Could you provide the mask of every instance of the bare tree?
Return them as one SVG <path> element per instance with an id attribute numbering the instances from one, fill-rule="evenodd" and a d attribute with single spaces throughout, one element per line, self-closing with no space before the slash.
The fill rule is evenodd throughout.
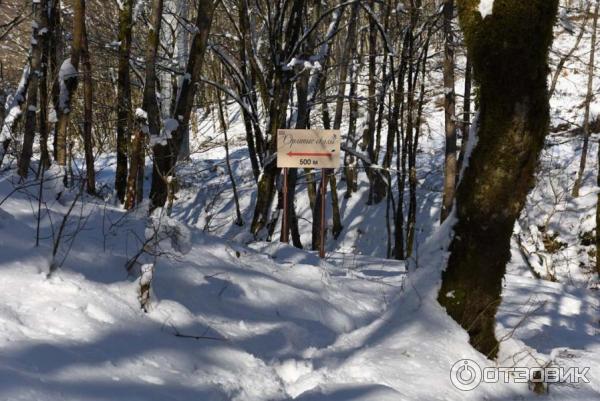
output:
<path id="1" fill-rule="evenodd" d="M 121 3 L 119 13 L 119 43 L 117 92 L 117 146 L 116 150 L 117 158 L 116 165 L 115 186 L 117 197 L 121 203 L 124 203 L 127 183 L 127 173 L 129 144 L 133 127 L 132 106 L 131 101 L 130 62 L 131 45 L 132 41 L 133 11 L 133 6 L 134 0 L 126 0 Z"/>
<path id="2" fill-rule="evenodd" d="M 597 0 L 595 5 L 593 14 L 592 33 L 590 47 L 590 52 L 588 68 L 588 74 L 587 91 L 584 106 L 583 137 L 583 145 L 578 173 L 573 187 L 572 194 L 573 197 L 578 197 L 584 174 L 587 160 L 587 156 L 589 148 L 590 126 L 590 106 L 593 99 L 593 85 L 595 66 L 595 57 L 597 37 L 597 30 L 600 1 Z"/>
<path id="3" fill-rule="evenodd" d="M 454 12 L 454 0 L 445 0 L 443 9 L 444 17 L 443 27 L 444 35 L 444 65 L 443 69 L 444 79 L 444 83 L 445 137 L 444 186 L 444 192 L 440 219 L 443 223 L 453 206 L 456 183 L 457 171 L 457 153 L 456 117 L 455 104 L 454 50 L 455 44 L 452 23 Z"/>
<path id="4" fill-rule="evenodd" d="M 501 300 L 501 283 L 510 254 L 510 242 L 515 222 L 520 213 L 533 182 L 538 159 L 549 126 L 549 108 L 547 82 L 547 58 L 553 35 L 553 27 L 558 7 L 558 0 L 533 0 L 526 2 L 511 0 L 495 3 L 492 14 L 484 17 L 478 12 L 477 3 L 469 0 L 458 0 L 459 17 L 473 64 L 474 72 L 480 88 L 480 117 L 477 135 L 478 141 L 463 175 L 457 191 L 457 222 L 454 228 L 454 236 L 449 249 L 450 255 L 438 299 L 450 315 L 468 331 L 471 344 L 485 355 L 495 357 L 499 347 L 494 332 L 496 311 Z"/>

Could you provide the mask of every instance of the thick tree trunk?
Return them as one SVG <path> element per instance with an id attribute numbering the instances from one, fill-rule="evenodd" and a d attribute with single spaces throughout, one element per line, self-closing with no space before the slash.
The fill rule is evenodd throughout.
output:
<path id="1" fill-rule="evenodd" d="M 456 153 L 457 149 L 456 126 L 455 97 L 454 54 L 454 37 L 452 27 L 452 23 L 454 11 L 454 0 L 445 0 L 444 7 L 444 34 L 445 38 L 444 49 L 444 64 L 443 68 L 445 97 L 444 101 L 445 119 L 445 152 L 444 175 L 444 192 L 440 219 L 443 223 L 453 206 L 457 172 L 457 157 Z"/>
<path id="2" fill-rule="evenodd" d="M 119 202 L 124 203 L 127 185 L 128 150 L 131 137 L 133 122 L 131 99 L 131 93 L 129 61 L 131 49 L 132 35 L 132 28 L 133 0 L 124 0 L 119 15 L 119 56 L 118 61 L 117 98 L 117 154 L 115 180 L 115 188 Z"/>
<path id="3" fill-rule="evenodd" d="M 475 77 L 480 86 L 480 119 L 477 145 L 472 154 L 457 191 L 457 222 L 454 228 L 455 234 L 449 249 L 450 255 L 438 298 L 449 314 L 469 332 L 471 344 L 485 355 L 495 358 L 499 345 L 494 332 L 496 311 L 501 299 L 501 283 L 510 254 L 510 241 L 515 222 L 521 211 L 529 191 L 533 184 L 535 170 L 548 128 L 549 114 L 547 83 L 547 57 L 552 38 L 552 31 L 559 0 L 495 0 L 492 14 L 482 19 L 476 0 L 458 0 L 459 16 L 473 64 Z"/>

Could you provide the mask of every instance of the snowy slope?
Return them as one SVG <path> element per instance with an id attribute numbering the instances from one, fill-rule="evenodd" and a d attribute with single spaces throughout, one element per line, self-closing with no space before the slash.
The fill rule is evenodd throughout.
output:
<path id="1" fill-rule="evenodd" d="M 448 227 L 424 245 L 420 268 L 412 265 L 409 275 L 403 263 L 337 253 L 322 263 L 314 254 L 274 243 L 254 243 L 251 248 L 223 240 L 170 220 L 165 221 L 181 232 L 175 249 L 169 238 L 162 242 L 154 273 L 150 311 L 146 314 L 138 307 L 139 277 L 128 277 L 124 264 L 139 249 L 139 239 L 150 233 L 140 215 L 128 214 L 86 197 L 66 224 L 66 244 L 74 230 L 80 230 L 64 264 L 48 279 L 52 236 L 48 218 L 42 219 L 41 247 L 34 248 L 36 222 L 31 212 L 37 187 L 20 190 L 2 203 L 0 239 L 2 250 L 0 285 L 0 400 L 79 400 L 292 400 L 491 400 L 536 398 L 525 385 L 486 385 L 466 394 L 450 385 L 449 369 L 458 359 L 471 358 L 483 366 L 491 364 L 469 346 L 466 334 L 435 302 Z M 573 300 L 562 307 L 548 309 L 554 319 L 571 322 L 580 335 L 572 351 L 582 363 L 591 363 L 600 354 L 588 321 L 594 309 L 589 305 L 578 312 L 581 319 L 574 317 Z M 56 226 L 68 210 L 75 193 L 63 191 L 56 202 L 60 186 L 48 180 L 44 196 Z M 594 399 L 599 393 L 597 375 L 593 385 L 577 389 L 561 387 L 551 390 L 550 399 Z M 519 289 L 532 294 L 539 283 L 516 278 L 510 299 L 519 304 Z M 528 346 L 539 346 L 531 332 L 544 325 L 543 317 L 537 326 L 528 326 L 523 339 Z M 4 175 L 0 184 L 2 199 L 14 187 L 11 175 Z M 557 293 L 569 298 L 562 287 L 547 285 L 549 297 Z M 509 325 L 514 315 L 509 309 L 499 320 Z M 539 349 L 543 358 L 554 345 Z M 561 335 L 558 339 L 573 340 L 572 336 Z M 579 296 L 579 302 L 593 302 Z"/>

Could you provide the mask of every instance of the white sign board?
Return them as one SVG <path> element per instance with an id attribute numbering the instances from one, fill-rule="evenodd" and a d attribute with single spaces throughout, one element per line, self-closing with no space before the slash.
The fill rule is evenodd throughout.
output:
<path id="1" fill-rule="evenodd" d="M 340 167 L 340 130 L 323 130 L 313 129 L 309 130 L 279 129 L 277 136 L 277 168 L 325 168 L 330 169 Z"/>

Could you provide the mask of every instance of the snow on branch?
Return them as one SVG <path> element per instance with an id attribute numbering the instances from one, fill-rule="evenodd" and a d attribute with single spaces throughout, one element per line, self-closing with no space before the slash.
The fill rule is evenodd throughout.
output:
<path id="1" fill-rule="evenodd" d="M 13 95 L 9 95 L 4 106 L 6 112 L 6 116 L 2 124 L 2 128 L 0 131 L 0 142 L 3 142 L 8 139 L 12 138 L 12 131 L 15 124 L 22 112 L 21 107 L 26 98 L 26 93 L 29 81 L 31 68 L 29 62 L 24 67 L 22 75 L 17 88 Z"/>

